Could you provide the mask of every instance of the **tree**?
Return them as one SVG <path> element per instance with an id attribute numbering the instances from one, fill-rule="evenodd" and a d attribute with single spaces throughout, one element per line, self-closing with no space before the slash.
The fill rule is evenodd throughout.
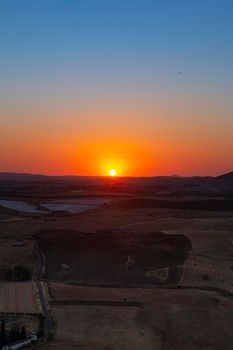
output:
<path id="1" fill-rule="evenodd" d="M 30 280 L 31 278 L 31 270 L 28 268 L 24 266 L 19 265 L 15 267 L 13 272 L 14 280 L 19 281 L 23 281 Z"/>
<path id="2" fill-rule="evenodd" d="M 15 340 L 15 328 L 11 328 L 8 336 L 8 343 L 10 343 L 15 342 L 16 338 Z"/>
<path id="3" fill-rule="evenodd" d="M 18 327 L 16 329 L 16 338 L 17 342 L 19 340 L 21 340 L 20 333 L 20 331 Z"/>
<path id="4" fill-rule="evenodd" d="M 20 337 L 22 340 L 26 338 L 26 331 L 25 326 L 22 326 L 20 334 Z"/>
<path id="5" fill-rule="evenodd" d="M 12 280 L 13 274 L 13 272 L 11 268 L 8 268 L 6 271 L 6 280 L 8 281 Z"/>
<path id="6" fill-rule="evenodd" d="M 6 337 L 5 323 L 3 320 L 1 324 L 0 337 L 0 346 L 2 346 L 6 345 L 7 340 Z"/>
<path id="7" fill-rule="evenodd" d="M 40 315 L 39 319 L 39 323 L 38 327 L 37 336 L 39 338 L 43 338 L 44 334 L 44 316 L 42 315 Z"/>

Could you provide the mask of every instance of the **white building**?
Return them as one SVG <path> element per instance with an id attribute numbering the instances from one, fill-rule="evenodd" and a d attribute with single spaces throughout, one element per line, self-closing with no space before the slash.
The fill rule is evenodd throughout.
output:
<path id="1" fill-rule="evenodd" d="M 35 335 L 33 335 L 29 337 L 24 340 L 12 343 L 3 347 L 2 350 L 14 350 L 19 349 L 24 346 L 30 344 L 31 344 L 32 341 L 36 341 L 37 340 L 37 336 Z"/>

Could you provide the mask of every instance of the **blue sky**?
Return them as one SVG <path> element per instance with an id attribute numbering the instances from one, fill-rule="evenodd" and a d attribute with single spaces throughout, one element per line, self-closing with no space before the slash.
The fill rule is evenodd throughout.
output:
<path id="1" fill-rule="evenodd" d="M 85 0 L 81 1 L 59 0 L 42 0 L 38 1 L 24 0 L 0 0 L 0 9 L 1 55 L 0 60 L 4 82 L 9 84 L 12 79 L 17 84 L 21 80 L 40 79 L 42 74 L 45 82 L 49 74 L 63 74 L 64 78 L 72 76 L 89 78 L 96 77 L 110 78 L 125 75 L 136 75 L 149 77 L 153 74 L 163 80 L 179 71 L 184 72 L 195 86 L 200 78 L 202 84 L 210 83 L 215 85 L 217 80 L 232 85 L 233 33 L 233 2 L 229 0 L 180 0 L 176 1 L 136 0 Z"/>

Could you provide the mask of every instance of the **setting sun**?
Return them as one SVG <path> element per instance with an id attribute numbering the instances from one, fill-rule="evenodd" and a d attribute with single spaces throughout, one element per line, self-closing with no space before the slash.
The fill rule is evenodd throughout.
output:
<path id="1" fill-rule="evenodd" d="M 115 169 L 111 169 L 110 171 L 109 169 L 109 176 L 113 177 L 117 175 L 117 171 Z"/>

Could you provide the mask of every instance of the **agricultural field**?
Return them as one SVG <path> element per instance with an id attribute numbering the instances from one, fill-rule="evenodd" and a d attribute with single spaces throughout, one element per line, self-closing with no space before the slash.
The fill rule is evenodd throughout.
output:
<path id="1" fill-rule="evenodd" d="M 114 350 L 143 349 L 191 350 L 202 349 L 218 350 L 222 345 L 227 350 L 232 350 L 231 343 L 233 339 L 231 324 L 233 320 L 233 304 L 231 298 L 224 297 L 217 293 L 196 290 L 182 289 L 116 289 L 83 287 L 55 285 L 50 285 L 54 299 L 63 297 L 67 301 L 67 305 L 53 305 L 53 314 L 58 326 L 54 343 L 44 346 L 44 350 L 61 349 L 65 346 L 68 350 L 77 347 L 82 350 L 87 349 L 96 349 L 101 350 L 110 349 Z M 142 307 L 91 306 L 70 304 L 70 300 L 83 299 L 97 299 L 110 298 L 114 300 L 123 297 L 143 302 Z"/>
<path id="2" fill-rule="evenodd" d="M 46 258 L 46 267 L 45 278 L 51 280 L 70 280 L 78 282 L 100 282 L 108 284 L 130 285 L 139 284 L 158 284 L 165 283 L 169 284 L 178 283 L 182 273 L 182 269 L 191 247 L 191 243 L 188 238 L 182 235 L 167 235 L 159 232 L 155 232 L 141 235 L 112 233 L 86 234 L 74 234 L 64 238 L 59 237 L 51 239 L 40 239 L 39 246 Z M 42 232 L 42 236 L 49 235 L 49 231 L 47 232 Z"/>
<path id="3" fill-rule="evenodd" d="M 36 217 L 5 212 L 0 223 L 1 238 L 0 243 L 0 257 L 1 267 L 14 266 L 18 261 L 31 268 L 35 267 L 35 257 L 32 243 L 36 243 L 45 259 L 43 271 L 44 286 L 48 285 L 45 295 L 49 303 L 49 312 L 55 323 L 55 337 L 53 341 L 42 346 L 42 350 L 78 349 L 101 350 L 138 350 L 142 349 L 177 350 L 218 349 L 231 350 L 232 336 L 233 252 L 233 211 L 221 211 L 193 209 L 154 207 L 154 202 L 147 207 L 129 199 L 124 204 L 122 198 L 95 210 L 71 215 L 56 212 L 51 216 L 40 216 Z M 24 305 L 24 301 L 9 306 L 6 301 L 1 310 L 18 310 L 19 305 Z M 1 295 L 15 295 L 5 285 Z M 34 199 L 35 204 L 39 204 L 40 199 Z M 13 288 L 20 288 L 20 281 Z"/>
<path id="4" fill-rule="evenodd" d="M 0 280 L 7 280 L 11 279 L 9 275 L 9 271 L 11 271 L 18 267 L 18 266 L 26 268 L 29 272 L 33 270 L 34 262 L 33 252 L 32 241 L 27 239 L 19 239 L 1 238 L 0 241 Z"/>
<path id="5" fill-rule="evenodd" d="M 0 309 L 2 313 L 23 314 L 38 314 L 39 312 L 38 304 L 35 295 L 36 291 L 34 286 L 33 286 L 32 282 L 22 282 L 12 283 L 14 282 L 9 283 L 5 282 L 0 284 Z"/>
<path id="6" fill-rule="evenodd" d="M 233 292 L 233 247 L 232 242 L 233 236 L 232 232 L 228 231 L 213 230 L 209 231 L 187 231 L 186 234 L 192 242 L 192 250 L 185 264 L 182 285 L 201 286 L 205 286 L 223 288 Z M 175 234 L 182 231 L 174 231 Z"/>

